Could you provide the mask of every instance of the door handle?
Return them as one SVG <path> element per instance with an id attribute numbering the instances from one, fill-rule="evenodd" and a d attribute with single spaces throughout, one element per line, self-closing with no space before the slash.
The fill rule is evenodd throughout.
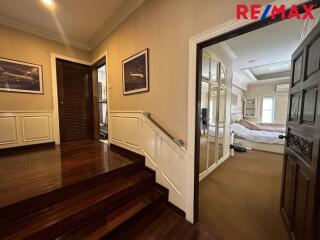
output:
<path id="1" fill-rule="evenodd" d="M 287 136 L 283 135 L 279 135 L 278 138 L 281 139 L 287 139 Z"/>

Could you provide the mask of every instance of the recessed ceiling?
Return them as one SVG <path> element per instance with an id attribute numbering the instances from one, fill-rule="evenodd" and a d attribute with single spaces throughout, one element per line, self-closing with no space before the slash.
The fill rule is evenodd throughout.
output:
<path id="1" fill-rule="evenodd" d="M 289 61 L 285 61 L 287 62 L 282 62 L 263 65 L 262 66 L 258 66 L 246 69 L 242 69 L 243 72 L 247 74 L 250 78 L 253 78 L 250 80 L 259 81 L 268 81 L 266 80 L 273 81 L 277 81 L 275 80 L 282 81 L 288 81 L 290 80 L 290 76 L 291 62 Z"/>
<path id="2" fill-rule="evenodd" d="M 289 81 L 290 75 L 290 68 L 291 56 L 295 50 L 310 31 L 315 24 L 319 21 L 320 10 L 319 8 L 312 11 L 317 20 L 284 20 L 259 29 L 228 40 L 219 44 L 213 45 L 206 48 L 207 52 L 218 53 L 218 48 L 224 51 L 224 55 L 228 57 L 232 63 L 232 70 L 240 78 L 243 83 L 248 84 L 271 81 Z"/>
<path id="3" fill-rule="evenodd" d="M 134 10 L 144 1 L 142 0 L 54 0 L 54 9 L 49 8 L 40 0 L 0 0 L 0 24 L 16 28 L 54 40 L 78 47 L 86 50 L 90 50 L 103 40 L 104 37 L 109 33 L 129 15 Z"/>

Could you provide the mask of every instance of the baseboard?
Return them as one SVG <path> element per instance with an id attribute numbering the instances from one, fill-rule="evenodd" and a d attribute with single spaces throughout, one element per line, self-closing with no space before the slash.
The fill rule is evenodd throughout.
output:
<path id="1" fill-rule="evenodd" d="M 110 145 L 114 145 L 120 147 L 124 149 L 126 149 L 137 154 L 144 156 L 143 152 L 139 149 L 141 148 L 137 148 L 132 146 L 131 145 L 120 142 L 114 140 L 110 140 Z"/>
<path id="2" fill-rule="evenodd" d="M 184 218 L 186 218 L 186 213 L 182 210 L 174 205 L 168 201 L 166 202 L 166 206 L 167 206 L 174 211 L 179 215 L 183 217 Z"/>
<path id="3" fill-rule="evenodd" d="M 117 152 L 121 155 L 123 155 L 127 157 L 131 160 L 136 161 L 145 161 L 145 157 L 142 155 L 128 149 L 120 145 L 117 145 L 113 143 L 110 144 L 110 149 Z"/>
<path id="4" fill-rule="evenodd" d="M 55 142 L 47 142 L 45 143 L 39 143 L 35 144 L 18 146 L 6 148 L 0 149 L 0 156 L 13 154 L 20 153 L 24 153 L 33 151 L 42 150 L 54 147 L 55 146 Z"/>

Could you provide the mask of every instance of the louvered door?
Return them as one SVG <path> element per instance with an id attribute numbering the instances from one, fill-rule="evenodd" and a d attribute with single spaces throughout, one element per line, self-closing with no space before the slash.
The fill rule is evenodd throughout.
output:
<path id="1" fill-rule="evenodd" d="M 61 143 L 84 139 L 92 138 L 93 134 L 92 125 L 92 97 L 91 76 L 90 67 L 85 65 L 62 60 L 57 60 L 57 73 L 59 112 L 60 138 Z"/>

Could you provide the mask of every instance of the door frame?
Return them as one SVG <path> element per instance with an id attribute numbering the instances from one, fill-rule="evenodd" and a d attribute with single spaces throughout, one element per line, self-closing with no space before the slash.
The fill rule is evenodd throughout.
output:
<path id="1" fill-rule="evenodd" d="M 109 98 L 108 85 L 109 87 L 107 80 L 108 79 L 107 74 L 108 73 L 107 68 L 107 62 L 106 55 L 104 55 L 96 61 L 91 65 L 92 71 L 92 75 L 93 95 L 93 113 L 94 127 L 93 125 L 94 131 L 94 137 L 96 140 L 100 140 L 100 130 L 99 122 L 100 117 L 99 114 L 100 114 L 99 110 L 99 106 L 98 85 L 98 68 L 104 65 L 105 65 L 106 71 L 106 80 L 105 78 L 107 89 L 106 87 L 107 101 L 107 119 L 108 135 L 109 133 L 109 105 Z"/>
<path id="2" fill-rule="evenodd" d="M 186 219 L 192 223 L 196 222 L 198 219 L 199 197 L 199 150 L 196 146 L 197 137 L 200 134 L 197 127 L 199 123 L 197 117 L 197 110 L 199 107 L 199 101 L 198 101 L 201 88 L 198 87 L 199 79 L 201 80 L 201 62 L 202 48 L 208 46 L 218 43 L 230 38 L 259 29 L 268 25 L 281 21 L 279 18 L 272 20 L 269 15 L 265 20 L 241 20 L 233 19 L 225 23 L 208 30 L 189 39 L 189 52 L 188 75 L 188 117 L 187 140 L 187 156 L 186 173 L 187 177 L 186 181 L 186 185 L 189 186 L 186 190 L 186 203 L 185 207 L 186 211 Z M 313 1 L 307 0 L 277 0 L 268 4 L 277 5 L 284 4 L 287 11 L 291 5 L 297 5 L 314 3 Z"/>
<path id="3" fill-rule="evenodd" d="M 58 93 L 57 78 L 57 71 L 56 60 L 59 59 L 90 66 L 91 67 L 101 59 L 105 57 L 106 67 L 108 69 L 107 53 L 106 51 L 105 53 L 98 57 L 91 62 L 80 59 L 59 54 L 55 53 L 51 53 L 51 71 L 52 87 L 52 91 L 53 113 L 53 132 L 55 144 L 58 145 L 60 144 L 60 134 L 59 113 Z M 108 88 L 107 86 L 107 100 L 108 122 L 109 120 L 109 93 Z M 107 71 L 106 78 L 106 83 L 109 87 L 108 80 L 108 70 Z M 110 131 L 109 124 L 108 126 L 108 132 Z"/>

